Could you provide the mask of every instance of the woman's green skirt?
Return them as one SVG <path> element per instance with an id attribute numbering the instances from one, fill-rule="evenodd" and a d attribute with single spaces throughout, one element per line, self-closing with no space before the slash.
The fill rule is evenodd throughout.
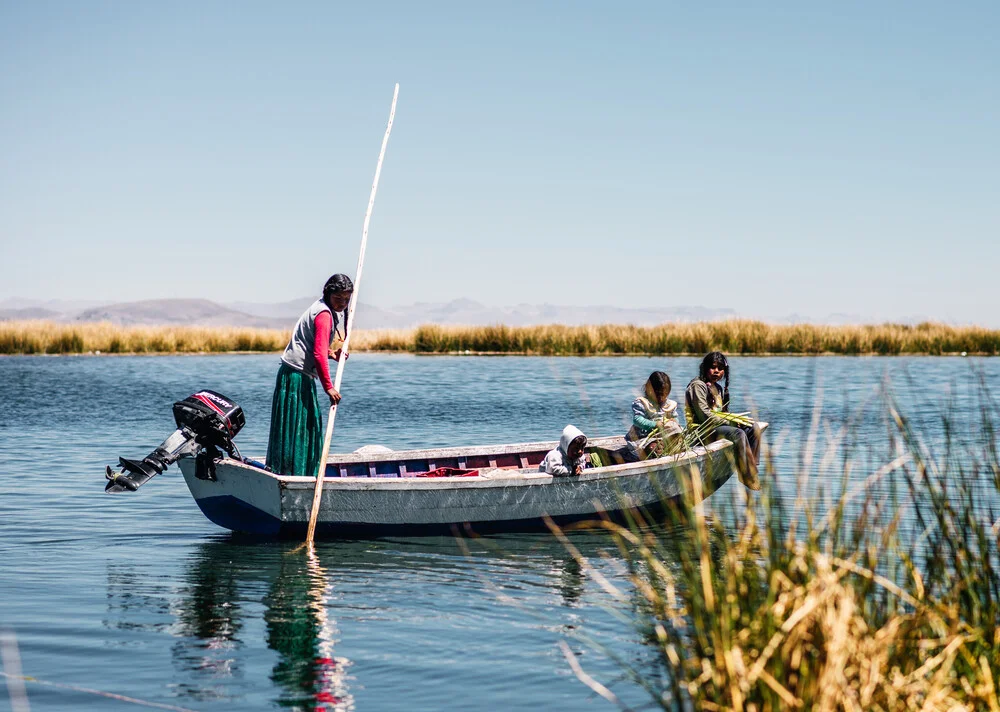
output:
<path id="1" fill-rule="evenodd" d="M 282 362 L 277 375 L 272 402 L 270 429 L 266 461 L 271 470 L 284 475 L 305 476 L 316 476 L 322 452 L 322 417 L 313 378 L 305 375 Z"/>

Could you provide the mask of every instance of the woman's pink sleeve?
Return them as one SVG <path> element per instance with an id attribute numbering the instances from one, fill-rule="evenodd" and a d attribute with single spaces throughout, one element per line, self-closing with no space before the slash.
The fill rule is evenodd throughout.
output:
<path id="1" fill-rule="evenodd" d="M 333 387 L 328 364 L 330 340 L 330 335 L 332 327 L 332 315 L 326 311 L 322 311 L 314 318 L 315 332 L 315 338 L 313 346 L 313 354 L 316 365 L 316 369 L 323 387 L 324 391 L 329 391 Z"/>

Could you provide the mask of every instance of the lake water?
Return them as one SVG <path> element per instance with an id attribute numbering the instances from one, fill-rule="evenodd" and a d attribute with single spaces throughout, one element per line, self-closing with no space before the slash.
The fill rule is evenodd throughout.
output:
<path id="1" fill-rule="evenodd" d="M 128 710 L 141 702 L 169 709 L 207 710 L 326 709 L 395 710 L 612 709 L 573 676 L 558 643 L 577 633 L 598 639 L 642 672 L 655 673 L 638 633 L 616 617 L 607 597 L 549 535 L 506 536 L 466 542 L 445 538 L 320 543 L 315 559 L 291 553 L 292 543 L 243 543 L 204 519 L 175 467 L 131 495 L 104 495 L 104 465 L 147 453 L 173 429 L 170 404 L 204 387 L 217 390 L 244 406 L 248 424 L 237 440 L 244 455 L 261 457 L 265 451 L 276 356 L 241 356 L 0 358 L 0 626 L 16 644 L 24 674 L 39 679 L 26 685 L 31 710 Z M 333 450 L 346 452 L 372 442 L 395 448 L 555 439 L 569 421 L 591 435 L 624 433 L 632 395 L 654 368 L 672 374 L 676 399 L 698 366 L 696 359 L 415 357 L 356 354 L 348 363 Z M 875 466 L 890 447 L 877 390 L 890 381 L 919 432 L 932 441 L 941 438 L 943 409 L 971 418 L 981 394 L 976 374 L 996 384 L 1000 361 L 951 358 L 733 358 L 733 410 L 756 405 L 771 424 L 779 492 L 791 493 L 818 400 L 823 404 L 816 437 L 818 455 L 807 468 L 817 482 L 840 471 L 836 458 L 821 458 L 836 445 L 836 429 L 850 420 L 860 458 Z M 650 699 L 608 658 L 572 638 L 568 640 L 585 669 L 635 707 Z M 580 534 L 573 541 L 617 583 L 624 584 L 613 547 L 599 536 Z M 732 479 L 709 502 L 738 502 L 745 490 Z M 13 646 L 8 643 L 4 670 L 11 672 Z"/>

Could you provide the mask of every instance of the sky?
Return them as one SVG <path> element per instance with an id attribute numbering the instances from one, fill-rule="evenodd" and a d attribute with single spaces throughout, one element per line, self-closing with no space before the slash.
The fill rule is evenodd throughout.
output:
<path id="1" fill-rule="evenodd" d="M 751 318 L 854 316 L 863 321 L 920 318 L 999 326 L 1000 223 L 1000 3 L 951 3 L 401 2 L 0 2 L 0 298 L 128 301 L 172 297 L 278 302 L 318 292 L 331 272 L 355 273 L 364 214 L 395 82 L 400 83 L 399 102 L 371 224 L 360 298 L 379 307 L 468 297 L 488 305 L 539 304 L 731 308 Z"/>

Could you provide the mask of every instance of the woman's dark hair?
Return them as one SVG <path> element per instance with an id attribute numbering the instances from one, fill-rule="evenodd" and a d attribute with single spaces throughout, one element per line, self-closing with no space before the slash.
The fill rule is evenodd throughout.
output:
<path id="1" fill-rule="evenodd" d="M 659 399 L 662 399 L 669 395 L 671 388 L 671 382 L 669 377 L 665 372 L 659 371 L 653 371 L 648 378 L 647 382 Z"/>
<path id="2" fill-rule="evenodd" d="M 323 289 L 323 301 L 329 305 L 329 297 L 334 294 L 354 292 L 354 285 L 351 279 L 345 274 L 338 273 L 331 276 L 326 282 Z M 348 310 L 343 311 L 344 321 L 344 337 L 346 338 L 347 327 L 348 323 Z M 334 326 L 335 333 L 339 333 L 337 314 L 333 314 Z"/>
<path id="3" fill-rule="evenodd" d="M 730 369 L 728 361 L 726 357 L 722 352 L 716 351 L 706 354 L 701 363 L 699 369 L 699 378 L 708 384 L 708 370 L 713 367 L 720 367 L 724 370 L 723 408 L 728 409 L 730 400 L 729 393 Z M 710 387 L 708 392 L 709 406 L 714 406 L 715 397 L 713 391 Z"/>

